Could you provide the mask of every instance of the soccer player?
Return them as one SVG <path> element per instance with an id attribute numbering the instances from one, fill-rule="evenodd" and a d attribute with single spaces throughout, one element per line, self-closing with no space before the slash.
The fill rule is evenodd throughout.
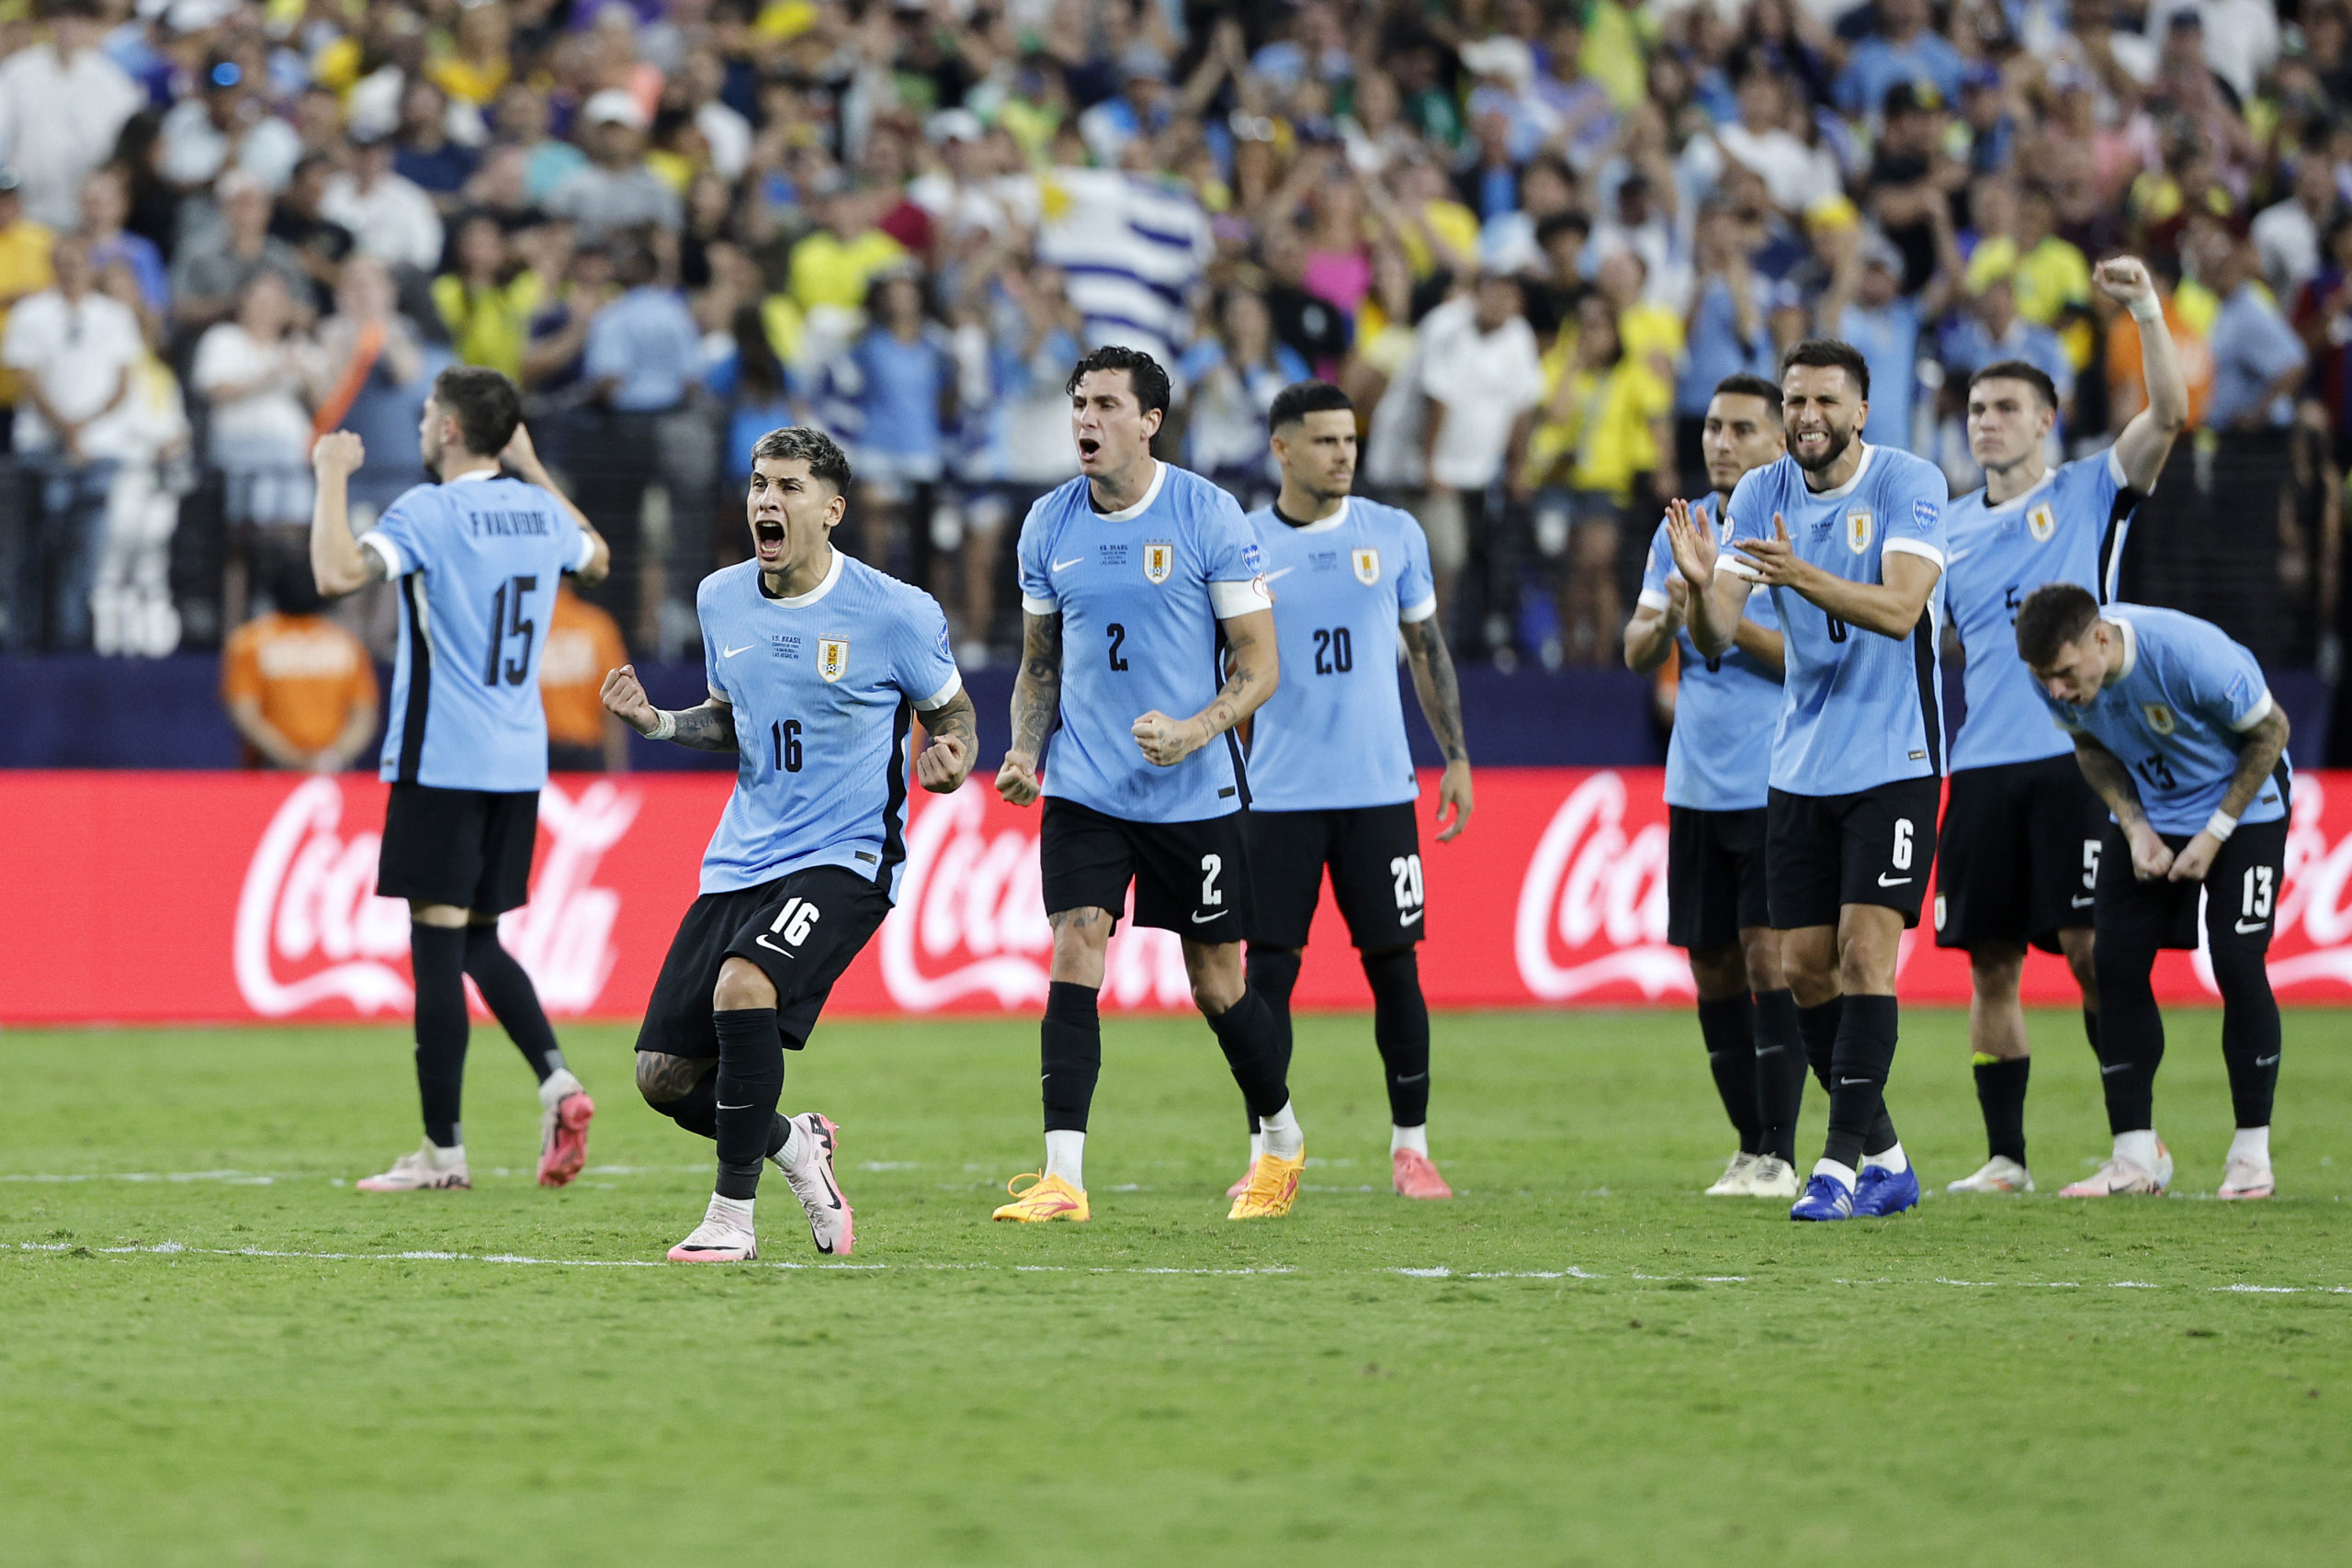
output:
<path id="1" fill-rule="evenodd" d="M 1427 539 L 1412 514 L 1351 496 L 1359 446 L 1352 402 L 1336 385 L 1308 380 L 1283 389 L 1269 409 L 1270 446 L 1283 478 L 1275 502 L 1248 516 L 1278 595 L 1273 622 L 1286 679 L 1252 720 L 1247 767 L 1253 801 L 1245 819 L 1253 890 L 1247 953 L 1248 982 L 1274 1013 L 1287 1063 L 1292 1041 L 1289 1006 L 1326 868 L 1374 999 L 1374 1031 L 1391 1110 L 1392 1187 L 1408 1199 L 1444 1200 L 1453 1195 L 1429 1156 L 1430 1024 L 1414 948 L 1424 933 L 1424 882 L 1414 806 L 1418 794 L 1396 674 L 1401 639 L 1423 714 L 1445 760 L 1434 812 L 1440 843 L 1458 836 L 1472 814 L 1473 790 L 1455 671 L 1442 636 Z M 1264 1134 L 1251 1118 L 1251 1168 L 1228 1194 L 1242 1197 L 1263 1151 Z"/>
<path id="2" fill-rule="evenodd" d="M 1634 672 L 1648 674 L 1679 650 L 1679 678 L 1665 790 L 1668 809 L 1668 940 L 1689 952 L 1702 1036 L 1720 1098 L 1739 1139 L 1738 1149 L 1706 1194 L 1794 1199 L 1801 1189 L 1794 1167 L 1796 1127 L 1807 1063 L 1768 908 L 1765 845 L 1771 739 L 1781 701 L 1782 644 L 1769 596 L 1750 595 L 1727 652 L 1702 657 L 1687 634 L 1690 592 L 1674 566 L 1668 525 L 1662 519 L 1652 540 L 1636 611 L 1624 631 L 1624 657 Z M 1669 502 L 1687 520 L 1723 535 L 1725 506 L 1743 475 L 1785 456 L 1781 389 L 1764 378 L 1741 373 L 1717 384 L 1704 416 L 1701 443 L 1713 493 L 1694 504 Z"/>
<path id="3" fill-rule="evenodd" d="M 2222 1041 L 2236 1123 L 2217 1196 L 2224 1200 L 2269 1198 L 2276 1190 L 2267 1139 L 2281 1047 L 2280 1018 L 2265 964 L 2281 885 L 2290 809 L 2289 727 L 2253 654 L 2211 625 L 2177 611 L 2098 602 L 2079 584 L 2052 582 L 2030 592 L 2018 612 L 2015 643 L 2059 727 L 2071 734 L 2080 770 L 2109 810 L 2094 897 L 2095 960 L 2101 1003 L 2098 1044 L 2114 1151 L 2094 1176 L 2063 1190 L 2070 1197 L 2162 1193 L 2170 1184 L 2174 1161 L 2153 1128 L 2153 1081 L 2164 1052 L 2164 1027 L 2149 980 L 2158 948 L 2196 949 L 2201 893 L 2206 945 L 2224 1008 Z"/>
<path id="4" fill-rule="evenodd" d="M 1831 1097 L 1825 1149 L 1790 1216 L 1824 1222 L 1896 1213 L 1916 1205 L 1920 1189 L 1883 1101 L 1899 1031 L 1894 983 L 1901 932 L 1917 922 L 1930 864 L 1942 759 L 1935 590 L 1943 570 L 1945 480 L 1932 463 L 1858 439 L 1868 413 L 1869 367 L 1858 349 L 1834 339 L 1799 343 L 1783 359 L 1781 387 L 1789 456 L 1741 478 L 1726 508 L 1733 555 L 1721 562 L 1713 530 L 1668 514 L 1674 558 L 1690 587 L 1690 637 L 1702 658 L 1730 649 L 1753 581 L 1770 587 L 1783 638 L 1785 678 L 1771 760 L 1767 833 L 1768 903 L 1810 1062 Z"/>
<path id="5" fill-rule="evenodd" d="M 460 1129 L 462 1078 L 470 1027 L 464 982 L 469 976 L 537 1077 L 543 1115 L 538 1183 L 562 1187 L 582 1168 L 594 1103 L 565 1062 L 529 976 L 498 941 L 498 916 L 526 902 L 548 747 L 537 675 L 558 581 L 568 571 L 593 584 L 606 573 L 610 551 L 582 513 L 554 489 L 523 426 L 518 389 L 498 371 L 461 367 L 443 370 L 424 406 L 419 439 L 424 464 L 440 481 L 410 489 L 356 542 L 348 527 L 347 482 L 366 460 L 361 438 L 345 431 L 325 435 L 311 453 L 318 483 L 309 548 L 319 592 L 338 596 L 374 581 L 397 581 L 401 610 L 390 711 L 379 770 L 391 787 L 380 851 L 378 893 L 409 901 L 415 1005 L 415 1062 L 425 1132 L 422 1146 L 356 1186 L 379 1193 L 470 1187 Z"/>
<path id="6" fill-rule="evenodd" d="M 2092 907 L 2105 815 L 2016 652 L 2014 624 L 2024 595 L 2046 581 L 2074 582 L 2102 601 L 2111 598 L 2132 509 L 2154 487 L 2188 413 L 2188 389 L 2147 268 L 2128 256 L 2100 263 L 2097 284 L 2130 310 L 2137 323 L 2148 402 L 2106 451 L 2052 468 L 2044 457 L 2056 415 L 2056 389 L 2042 370 L 2017 359 L 1984 365 L 1969 383 L 1967 428 L 1972 455 L 1986 474 L 1985 487 L 1948 504 L 1947 609 L 1964 653 L 1965 717 L 1952 743 L 1951 784 L 1939 837 L 1936 943 L 1969 952 L 1972 983 L 1970 1030 L 1975 1086 L 1986 1130 L 1988 1162 L 1949 1186 L 1951 1191 L 2031 1191 L 2022 1116 L 2031 1061 L 2018 988 L 2028 945 L 2064 954 L 2083 993 L 2085 1030 L 2097 1049 L 2099 997 L 2092 960 Z"/>
<path id="7" fill-rule="evenodd" d="M 653 708 L 631 666 L 610 671 L 602 688 L 604 705 L 648 739 L 739 756 L 737 783 L 704 856 L 698 897 L 687 910 L 661 970 L 637 1043 L 637 1085 L 653 1108 L 717 1144 L 717 1187 L 701 1224 L 666 1255 L 672 1262 L 736 1262 L 758 1257 L 753 1205 L 763 1160 L 775 1160 L 805 1210 L 818 1251 L 838 1258 L 854 1250 L 854 1213 L 834 1176 L 837 1126 L 820 1111 L 778 1115 L 786 1050 L 804 1046 L 831 987 L 889 911 L 902 874 L 910 727 L 918 713 L 929 742 L 914 760 L 915 779 L 934 794 L 959 788 L 977 752 L 973 709 L 949 652 L 945 617 L 932 597 L 836 550 L 831 537 L 845 513 L 852 468 L 839 446 L 820 430 L 772 430 L 754 444 L 746 505 L 754 558 L 707 576 L 696 593 L 709 697 L 677 713 Z"/>
<path id="8" fill-rule="evenodd" d="M 1233 730 L 1274 692 L 1279 672 L 1272 610 L 1259 548 L 1236 501 L 1204 479 L 1153 459 L 1148 446 L 1169 407 L 1167 373 L 1141 350 L 1107 345 L 1081 358 L 1067 382 L 1080 473 L 1030 508 L 1018 544 L 1025 645 L 1012 706 L 1012 739 L 995 782 L 1004 800 L 1022 807 L 1046 796 L 1041 833 L 1042 889 L 1054 939 L 1041 1048 L 1046 1156 L 1043 1170 L 993 1217 L 1023 1224 L 1089 1218 L 1082 1164 L 1088 1114 L 1102 1060 L 1097 999 L 1108 941 L 1133 884 L 1136 921 L 1179 933 L 1193 996 L 1218 1039 L 1250 1110 L 1263 1124 L 1265 1151 L 1229 1218 L 1278 1217 L 1292 1209 L 1304 1163 L 1303 1134 L 1290 1103 L 1279 1023 L 1265 998 L 1247 984 L 1240 943 L 1250 926 L 1251 886 L 1242 817 L 1244 782 Z M 1043 748 L 1059 720 L 1050 758 Z"/>

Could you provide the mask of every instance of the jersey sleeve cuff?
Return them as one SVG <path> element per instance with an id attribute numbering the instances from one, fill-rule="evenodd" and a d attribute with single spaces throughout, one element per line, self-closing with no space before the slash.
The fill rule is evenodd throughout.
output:
<path id="1" fill-rule="evenodd" d="M 2106 453 L 2106 467 L 2109 477 L 2119 491 L 2133 489 L 2124 468 L 2118 446 L 2111 444 Z"/>
<path id="2" fill-rule="evenodd" d="M 578 556 L 570 570 L 576 573 L 585 570 L 592 564 L 595 551 L 595 538 L 583 528 L 580 533 L 580 545 Z"/>
<path id="3" fill-rule="evenodd" d="M 2266 687 L 2254 705 L 2241 717 L 2232 723 L 2231 727 L 2234 732 L 2245 733 L 2261 723 L 2273 712 L 2275 705 L 2271 692 Z"/>
<path id="4" fill-rule="evenodd" d="M 371 530 L 357 540 L 360 547 L 376 554 L 384 565 L 388 580 L 396 581 L 406 574 L 403 556 L 398 545 L 380 532 Z"/>
<path id="5" fill-rule="evenodd" d="M 1913 555 L 1928 560 L 1940 570 L 1946 565 L 1944 551 L 1930 544 L 1899 537 L 1888 539 L 1882 547 L 1882 554 L 1899 553 Z"/>
<path id="6" fill-rule="evenodd" d="M 1059 614 L 1058 602 L 1053 599 L 1037 597 L 1024 592 L 1022 598 L 1023 610 L 1028 615 L 1045 616 Z"/>
<path id="7" fill-rule="evenodd" d="M 1742 558 L 1725 553 L 1718 558 L 1718 570 L 1726 570 L 1737 577 L 1755 582 L 1760 581 L 1760 572 Z"/>
<path id="8" fill-rule="evenodd" d="M 951 671 L 949 678 L 939 689 L 927 697 L 915 701 L 914 705 L 919 712 L 929 713 L 938 710 L 955 698 L 962 690 L 960 671 Z"/>
<path id="9" fill-rule="evenodd" d="M 1207 584 L 1215 615 L 1221 620 L 1272 608 L 1273 600 L 1262 576 L 1257 576 L 1246 581 L 1212 581 Z"/>
<path id="10" fill-rule="evenodd" d="M 1435 615 L 1437 609 L 1437 597 L 1433 593 L 1426 598 L 1414 604 L 1399 607 L 1399 621 L 1405 624 L 1415 624 L 1429 620 Z"/>
<path id="11" fill-rule="evenodd" d="M 1637 595 L 1637 604 L 1640 608 L 1662 612 L 1669 607 L 1671 601 L 1667 592 L 1645 587 Z"/>

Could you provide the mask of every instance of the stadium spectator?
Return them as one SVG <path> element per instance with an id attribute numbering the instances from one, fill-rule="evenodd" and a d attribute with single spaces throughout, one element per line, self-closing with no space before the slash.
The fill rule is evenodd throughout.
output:
<path id="1" fill-rule="evenodd" d="M 587 164 L 573 170 L 548 193 L 544 204 L 548 211 L 574 221 L 582 241 L 602 241 L 622 231 L 650 225 L 674 233 L 683 224 L 684 211 L 679 193 L 644 164 L 644 133 L 650 122 L 644 108 L 628 90 L 608 87 L 593 95 L 579 111 Z"/>
<path id="2" fill-rule="evenodd" d="M 218 49 L 201 64 L 199 92 L 178 102 L 165 114 L 159 131 L 159 170 L 164 179 L 184 191 L 207 187 L 232 169 L 252 176 L 272 194 L 284 186 L 302 152 L 300 137 L 289 123 L 277 117 L 254 89 L 260 50 L 247 47 L 234 51 Z"/>
<path id="3" fill-rule="evenodd" d="M 2204 416 L 2207 428 L 2243 434 L 2284 430 L 2292 418 L 2292 395 L 2301 388 L 2308 369 L 2305 350 L 2258 277 L 2258 264 L 2251 245 L 2222 233 L 2210 244 L 2204 271 L 2208 285 L 2222 302 L 2210 333 L 2215 369 L 2214 388 Z"/>
<path id="4" fill-rule="evenodd" d="M 318 327 L 320 400 L 311 422 L 315 433 L 344 429 L 360 435 L 371 455 L 366 470 L 351 479 L 348 494 L 355 513 L 379 514 L 409 488 L 428 481 L 414 437 L 433 377 L 450 358 L 446 349 L 423 344 L 418 325 L 401 313 L 390 271 L 375 258 L 359 254 L 344 265 L 335 293 L 335 311 Z"/>
<path id="5" fill-rule="evenodd" d="M 662 644 L 657 615 L 668 592 L 689 593 L 703 572 L 694 571 L 665 584 L 662 563 L 641 547 L 643 509 L 648 490 L 663 477 L 662 422 L 684 404 L 699 374 L 700 330 L 675 289 L 662 282 L 652 250 L 636 243 L 622 251 L 614 271 L 621 292 L 589 320 L 582 337 L 581 375 L 595 414 L 582 429 L 585 444 L 572 452 L 582 508 L 613 547 L 614 570 L 599 589 L 599 603 L 613 613 L 632 642 L 649 649 Z"/>
<path id="6" fill-rule="evenodd" d="M 116 416 L 117 472 L 108 493 L 105 533 L 91 598 L 93 648 L 97 653 L 160 657 L 173 652 L 179 643 L 183 624 L 170 592 L 171 543 L 178 526 L 180 498 L 192 488 L 189 462 L 191 429 L 181 388 L 171 367 L 148 345 L 132 373 L 130 388 Z M 128 263 L 119 258 L 100 272 L 100 289 L 134 312 L 145 307 L 141 287 Z"/>
<path id="7" fill-rule="evenodd" d="M 2321 270 L 2321 241 L 2344 209 L 2336 164 L 2322 143 L 2304 146 L 2295 163 L 2290 195 L 2255 216 L 2249 234 L 2257 249 L 2265 280 L 2278 299 L 2286 300 Z"/>
<path id="8" fill-rule="evenodd" d="M 119 169 L 107 166 L 94 170 L 83 180 L 78 199 L 79 234 L 87 245 L 92 266 L 101 276 L 119 262 L 129 268 L 138 285 L 139 305 L 147 331 L 155 332 L 166 319 L 170 302 L 168 276 L 160 250 L 144 236 L 127 231 L 123 225 L 130 212 L 128 188 Z"/>
<path id="9" fill-rule="evenodd" d="M 1423 323 L 1418 388 L 1427 400 L 1420 436 L 1427 489 L 1419 514 L 1429 537 L 1440 615 L 1454 612 L 1456 585 L 1466 567 L 1473 566 L 1472 598 L 1459 609 L 1465 627 L 1476 629 L 1475 644 L 1496 652 L 1515 649 L 1516 558 L 1499 489 L 1509 475 L 1516 491 L 1534 413 L 1546 387 L 1535 336 L 1523 315 L 1521 286 L 1512 275 L 1488 273 L 1479 278 L 1475 293 L 1435 310 Z"/>
<path id="10" fill-rule="evenodd" d="M 278 278 L 292 299 L 307 308 L 311 302 L 312 276 L 302 256 L 270 232 L 271 203 L 266 188 L 251 174 L 232 170 L 217 185 L 218 221 L 182 241 L 173 257 L 168 281 L 175 321 L 182 332 L 199 332 L 229 318 L 256 276 L 266 273 Z"/>
<path id="11" fill-rule="evenodd" d="M 19 176 L 13 167 L 0 163 L 0 333 L 4 333 L 15 307 L 28 297 L 51 288 L 54 279 L 51 259 L 55 234 L 48 226 L 24 216 Z M 22 393 L 17 375 L 0 363 L 0 433 L 4 434 Z"/>
<path id="12" fill-rule="evenodd" d="M 544 303 L 546 281 L 535 269 L 520 265 L 498 220 L 485 213 L 474 213 L 459 220 L 457 230 L 452 269 L 433 280 L 432 298 L 459 362 L 497 369 L 519 382 L 531 320 Z"/>
<path id="13" fill-rule="evenodd" d="M 288 559 L 269 578 L 270 610 L 235 628 L 223 646 L 220 694 L 224 707 L 243 741 L 243 760 L 246 767 L 330 773 L 346 771 L 374 740 L 380 715 L 379 687 L 368 652 L 356 636 L 326 615 L 307 561 Z"/>
<path id="14" fill-rule="evenodd" d="M 49 39 L 29 44 L 0 62 L 0 160 L 20 172 L 25 209 L 34 220 L 57 231 L 74 227 L 82 182 L 111 156 L 122 127 L 145 104 L 145 95 L 102 47 L 104 27 L 96 0 L 59 0 L 47 8 Z"/>
<path id="15" fill-rule="evenodd" d="M 1838 79 L 1835 91 L 1837 102 L 1848 114 L 1859 117 L 1879 109 L 1897 85 L 1929 86 L 1946 105 L 1957 101 L 1962 84 L 1963 62 L 1951 43 L 1928 28 L 1929 9 L 1926 0 L 1876 0 L 1876 28 L 1852 49 L 1847 67 Z"/>
<path id="16" fill-rule="evenodd" d="M 927 544 L 906 537 L 913 527 L 927 527 L 943 477 L 956 418 L 958 373 L 945 328 L 930 315 L 922 284 L 915 276 L 901 271 L 876 278 L 865 312 L 869 324 L 831 367 L 832 390 L 851 406 L 842 422 L 857 431 L 853 448 L 857 495 L 851 513 L 856 555 L 869 564 L 888 570 L 902 545 L 910 547 L 914 559 L 928 558 Z M 910 570 L 902 574 L 916 581 L 925 574 Z"/>
<path id="17" fill-rule="evenodd" d="M 395 146 L 388 133 L 363 140 L 356 139 L 349 171 L 330 176 L 320 198 L 320 213 L 351 231 L 357 253 L 370 255 L 392 267 L 429 273 L 439 265 L 445 238 L 443 223 L 430 194 L 394 170 Z"/>
<path id="18" fill-rule="evenodd" d="M 322 311 L 329 307 L 341 267 L 353 253 L 356 241 L 351 231 L 323 213 L 328 181 L 334 171 L 334 159 L 326 153 L 310 152 L 298 163 L 288 184 L 272 207 L 267 227 L 268 235 L 293 250 L 311 281 L 307 300 Z"/>
<path id="19" fill-rule="evenodd" d="M 1183 434 L 1183 465 L 1231 491 L 1248 512 L 1270 502 L 1281 481 L 1268 451 L 1266 420 L 1282 388 L 1308 378 L 1307 364 L 1290 346 L 1273 340 L 1272 320 L 1262 297 L 1238 288 L 1223 294 L 1216 309 L 1218 330 L 1197 344 L 1180 364 L 1181 378 L 1190 389 Z"/>
<path id="20" fill-rule="evenodd" d="M 580 598 L 567 579 L 558 588 L 538 679 L 548 725 L 550 771 L 621 773 L 628 771 L 628 728 L 603 706 L 599 694 L 605 674 L 628 663 L 628 651 L 616 623 L 604 611 Z"/>
<path id="21" fill-rule="evenodd" d="M 232 625 L 243 619 L 250 585 L 281 556 L 298 553 L 311 508 L 312 484 L 308 460 L 312 436 L 311 406 L 322 394 L 324 367 L 314 343 L 296 327 L 296 302 L 286 280 L 276 271 L 262 270 L 245 284 L 233 318 L 209 328 L 197 344 L 189 384 L 210 406 L 209 459 L 222 477 L 232 546 L 223 592 L 224 621 Z"/>

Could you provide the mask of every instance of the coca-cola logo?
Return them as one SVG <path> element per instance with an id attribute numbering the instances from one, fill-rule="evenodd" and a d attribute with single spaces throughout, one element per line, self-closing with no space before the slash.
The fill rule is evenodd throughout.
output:
<path id="1" fill-rule="evenodd" d="M 1680 951 L 1667 944 L 1667 827 L 1654 821 L 1629 834 L 1624 828 L 1628 787 L 1620 773 L 1603 770 L 1581 781 L 1556 810 L 1539 840 L 1522 879 L 1514 923 L 1514 953 L 1521 979 L 1533 996 L 1544 1001 L 1566 1000 L 1616 983 L 1632 984 L 1646 998 L 1693 990 L 1688 964 Z M 1603 939 L 1600 952 L 1590 951 L 1596 937 Z"/>
<path id="2" fill-rule="evenodd" d="M 263 1017 L 285 1017 L 338 1000 L 365 1015 L 408 1009 L 413 997 L 407 969 L 409 919 L 406 904 L 373 893 L 381 833 L 370 829 L 343 835 L 344 790 L 336 779 L 316 776 L 289 792 L 264 832 L 248 864 L 238 901 L 232 948 L 235 980 L 244 1003 Z M 573 798 L 551 784 L 540 793 L 539 821 L 550 842 L 537 858 L 530 904 L 501 919 L 501 938 L 530 975 L 548 1012 L 575 1015 L 592 1009 L 616 963 L 613 933 L 621 908 L 618 893 L 593 883 L 600 859 L 633 823 L 641 803 L 634 794 L 600 780 Z"/>

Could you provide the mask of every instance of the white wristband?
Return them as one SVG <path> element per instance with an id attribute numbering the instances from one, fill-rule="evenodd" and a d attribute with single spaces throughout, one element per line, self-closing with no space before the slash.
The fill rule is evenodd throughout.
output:
<path id="1" fill-rule="evenodd" d="M 668 741 L 674 738 L 677 731 L 677 715 L 670 710 L 657 710 L 658 721 L 654 729 L 646 738 L 654 741 Z"/>
<path id="2" fill-rule="evenodd" d="M 2239 819 L 2217 808 L 2209 818 L 2203 830 L 2218 841 L 2226 842 L 2237 827 Z"/>
<path id="3" fill-rule="evenodd" d="M 2129 307 L 2129 312 L 2136 322 L 2143 326 L 2161 321 L 2163 315 L 2161 301 L 2153 297 L 2134 300 Z"/>

